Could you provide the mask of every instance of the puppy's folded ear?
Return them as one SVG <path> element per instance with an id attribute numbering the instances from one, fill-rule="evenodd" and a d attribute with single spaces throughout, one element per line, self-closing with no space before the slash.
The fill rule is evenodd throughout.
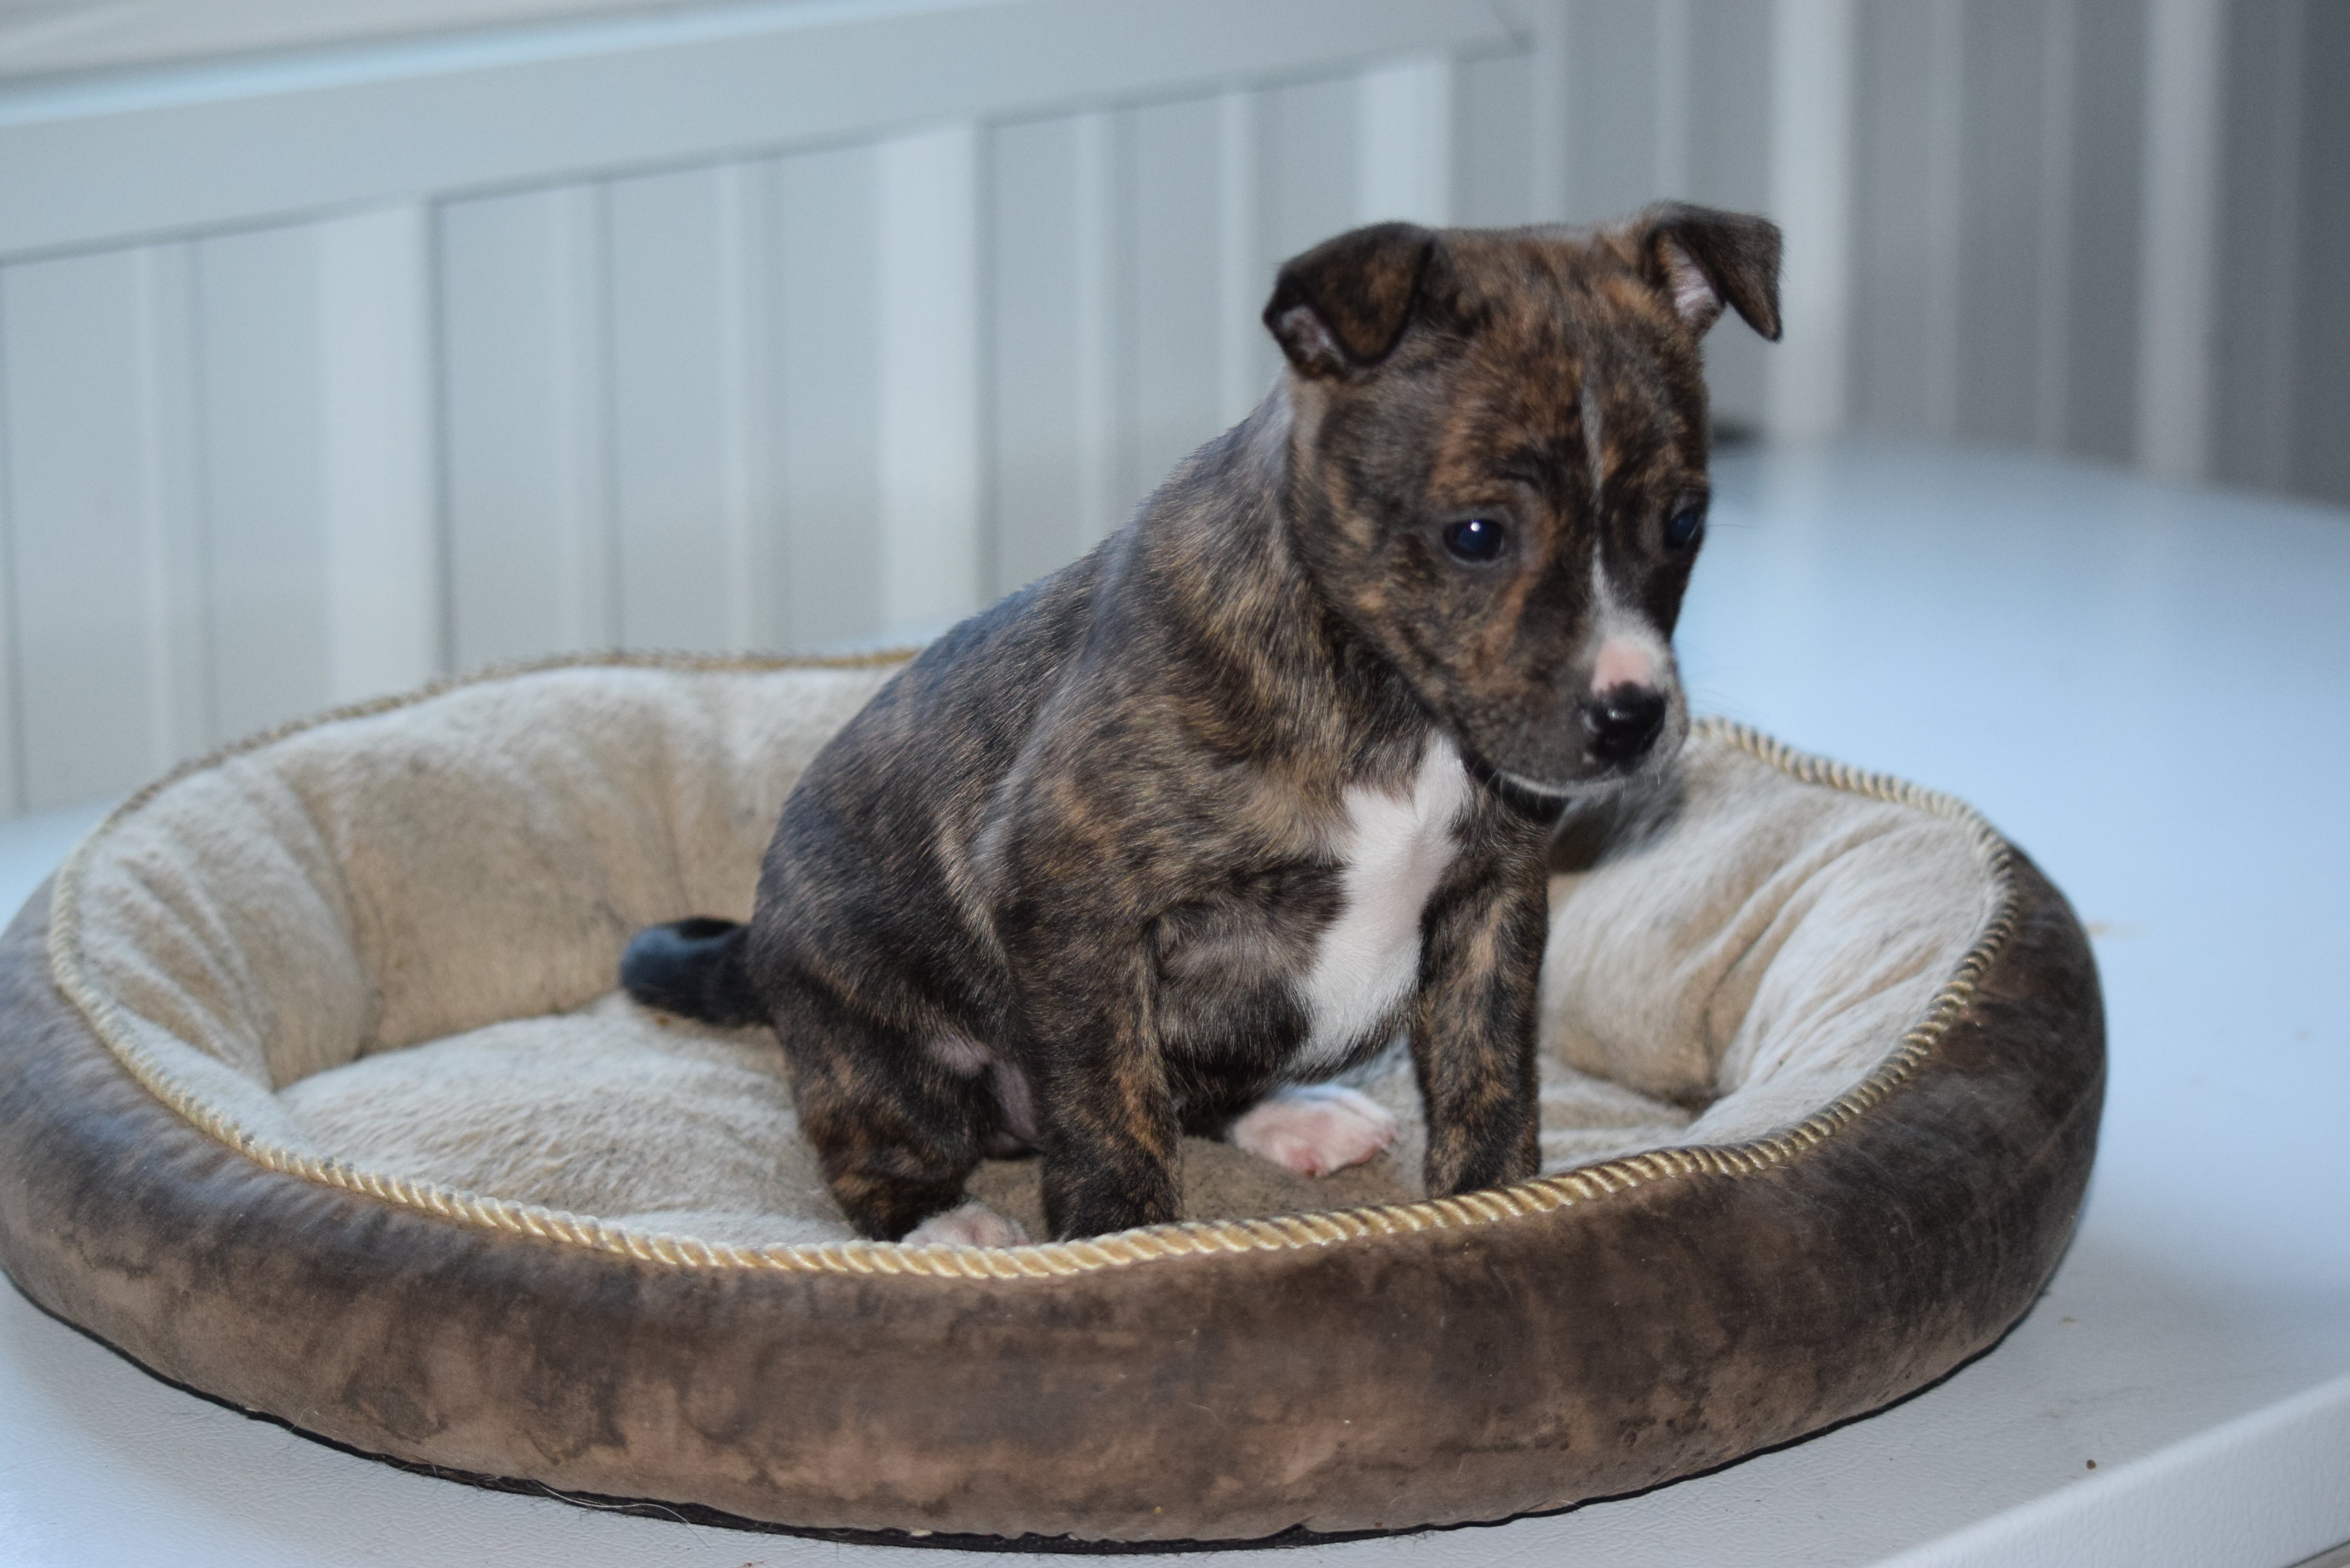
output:
<path id="1" fill-rule="evenodd" d="M 1388 223 L 1349 231 L 1285 263 L 1263 318 L 1293 365 L 1306 377 L 1331 377 L 1376 365 L 1394 348 L 1410 317 L 1416 296 L 1436 243 L 1434 232 L 1410 223 Z"/>
<path id="2" fill-rule="evenodd" d="M 1728 304 L 1765 339 L 1778 340 L 1782 331 L 1778 296 L 1782 232 L 1768 219 L 1681 203 L 1665 202 L 1647 207 L 1626 224 L 1646 276 L 1671 303 L 1677 314 L 1697 334 L 1704 334 Z"/>

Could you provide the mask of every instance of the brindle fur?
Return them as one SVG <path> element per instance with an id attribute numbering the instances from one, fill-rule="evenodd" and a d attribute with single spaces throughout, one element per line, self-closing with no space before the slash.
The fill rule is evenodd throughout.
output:
<path id="1" fill-rule="evenodd" d="M 1424 909 L 1417 995 L 1351 1044 L 1358 1061 L 1406 1029 L 1427 1116 L 1426 1187 L 1448 1194 L 1523 1178 L 1536 1168 L 1534 985 L 1546 929 L 1545 842 L 1557 803 L 1634 770 L 1594 760 L 1577 716 L 1590 687 L 1595 551 L 1619 593 L 1669 639 L 1696 551 L 1666 543 L 1665 520 L 1707 495 L 1708 415 L 1698 340 L 1724 301 L 1775 337 L 1777 231 L 1760 219 L 1663 206 L 1607 231 L 1433 232 L 1393 223 L 1342 235 L 1288 264 L 1265 314 L 1291 370 L 1248 419 L 1186 460 L 1122 529 L 1081 560 L 962 624 L 922 652 L 821 753 L 785 806 L 748 926 L 682 945 L 646 932 L 627 979 L 640 999 L 711 1017 L 772 1022 L 789 1060 L 801 1120 L 845 1211 L 866 1234 L 892 1239 L 956 1203 L 977 1160 L 1012 1142 L 1003 1084 L 1014 1067 L 1028 1082 L 1049 1223 L 1064 1238 L 1178 1219 L 1179 1134 L 1213 1130 L 1288 1076 L 1311 1023 L 1295 988 L 1344 897 L 1333 844 L 1351 786 L 1407 791 L 1429 743 L 1449 736 L 1477 776 L 1450 867 Z M 1443 526 L 1473 515 L 1505 519 L 1512 543 L 1502 562 L 1465 566 L 1444 552 Z M 1675 685 L 1671 721 L 1638 771 L 1663 768 L 1687 729 Z"/>

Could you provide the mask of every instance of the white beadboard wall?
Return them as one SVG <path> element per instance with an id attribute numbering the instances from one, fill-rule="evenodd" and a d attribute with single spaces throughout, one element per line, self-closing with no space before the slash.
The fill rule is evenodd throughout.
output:
<path id="1" fill-rule="evenodd" d="M 1851 427 L 2027 443 L 2293 489 L 2350 491 L 2334 444 L 2344 409 L 2340 275 L 2342 117 L 2311 57 L 2350 60 L 2350 30 L 2323 0 L 844 0 L 778 1 L 0 88 L 0 810 L 35 810 L 127 788 L 192 753 L 298 713 L 497 662 L 584 648 L 815 649 L 926 633 L 1062 563 L 1112 527 L 1174 461 L 1254 403 L 1277 364 L 1256 317 L 1279 259 L 1355 223 L 1390 216 L 1479 224 L 1602 217 L 1664 194 L 1777 213 L 1790 225 L 1786 344 L 1771 348 L 1729 322 L 1711 350 L 1722 421 L 1793 438 Z"/>

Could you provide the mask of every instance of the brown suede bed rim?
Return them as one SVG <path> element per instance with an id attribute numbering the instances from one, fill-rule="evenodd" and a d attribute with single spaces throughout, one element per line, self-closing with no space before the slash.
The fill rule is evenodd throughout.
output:
<path id="1" fill-rule="evenodd" d="M 1991 1345 L 2035 1298 L 2070 1235 L 2094 1153 L 2105 1053 L 2093 958 L 2064 898 L 2018 853 L 2014 932 L 1929 1057 L 1877 1109 L 1805 1157 L 1738 1180 L 1694 1178 L 1523 1220 L 1348 1246 L 1254 1251 L 1197 1271 L 1100 1270 L 1046 1291 L 993 1281 L 664 1268 L 584 1248 L 525 1242 L 271 1174 L 174 1116 L 126 1074 L 47 975 L 45 888 L 0 940 L 0 1258 L 29 1297 L 163 1376 L 372 1454 L 594 1496 L 685 1502 L 794 1529 L 1240 1543 L 1298 1527 L 1325 1535 L 1493 1520 L 1637 1490 L 1803 1435 L 1900 1398 Z"/>
<path id="2" fill-rule="evenodd" d="M 123 802 L 78 846 L 55 877 L 47 942 L 53 981 L 130 1076 L 184 1122 L 265 1169 L 471 1227 L 619 1254 L 653 1266 L 988 1280 L 1049 1279 L 1176 1259 L 1326 1247 L 1425 1231 L 1497 1226 L 1695 1175 L 1742 1178 L 1796 1161 L 1854 1125 L 1928 1061 L 2013 933 L 2020 908 L 2012 847 L 1979 814 L 1953 796 L 1807 754 L 1735 722 L 1704 718 L 1695 728 L 1803 783 L 1901 805 L 1957 823 L 1972 837 L 1995 888 L 1991 915 L 1913 1026 L 1860 1083 L 1807 1117 L 1774 1134 L 1736 1145 L 1663 1147 L 1497 1189 L 1411 1203 L 1305 1212 L 1272 1218 L 1159 1225 L 1084 1241 L 994 1248 L 858 1241 L 742 1247 L 613 1225 L 590 1217 L 401 1178 L 274 1145 L 240 1127 L 140 1045 L 80 966 L 77 877 L 85 854 L 114 826 L 179 780 L 316 727 L 399 711 L 464 687 L 566 669 L 634 668 L 685 673 L 880 668 L 910 657 L 904 649 L 832 657 L 700 656 L 647 653 L 583 655 L 510 666 L 309 717 L 241 741 L 176 770 Z"/>

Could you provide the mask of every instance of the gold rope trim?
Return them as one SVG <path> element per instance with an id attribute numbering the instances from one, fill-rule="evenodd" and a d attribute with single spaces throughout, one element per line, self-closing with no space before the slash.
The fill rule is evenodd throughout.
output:
<path id="1" fill-rule="evenodd" d="M 1975 941 L 1910 1029 L 1866 1079 L 1802 1122 L 1744 1144 L 1653 1149 L 1502 1188 L 1417 1202 L 1222 1221 L 1184 1221 L 1079 1241 L 993 1248 L 855 1241 L 744 1247 L 609 1224 L 598 1219 L 369 1170 L 268 1143 L 236 1124 L 178 1078 L 135 1038 L 112 1000 L 87 979 L 80 963 L 78 885 L 85 855 L 111 827 L 177 781 L 315 727 L 396 711 L 470 685 L 566 669 L 642 668 L 689 672 L 876 668 L 910 658 L 910 649 L 833 657 L 699 656 L 649 653 L 581 655 L 504 667 L 282 725 L 183 765 L 126 800 L 78 846 L 56 876 L 48 944 L 55 980 L 124 1068 L 165 1106 L 208 1136 L 269 1170 L 464 1224 L 619 1254 L 650 1264 L 679 1268 L 911 1276 L 980 1281 L 1049 1279 L 1175 1258 L 1316 1248 L 1427 1231 L 1472 1229 L 1590 1203 L 1646 1186 L 1698 1175 L 1741 1179 L 1803 1157 L 1885 1102 L 1928 1061 L 2013 933 L 2020 915 L 2012 847 L 1973 809 L 1950 795 L 1798 752 L 1749 726 L 1721 719 L 1700 720 L 1693 728 L 1803 783 L 1894 804 L 1954 823 L 1968 831 L 1992 879 L 1996 903 Z"/>

